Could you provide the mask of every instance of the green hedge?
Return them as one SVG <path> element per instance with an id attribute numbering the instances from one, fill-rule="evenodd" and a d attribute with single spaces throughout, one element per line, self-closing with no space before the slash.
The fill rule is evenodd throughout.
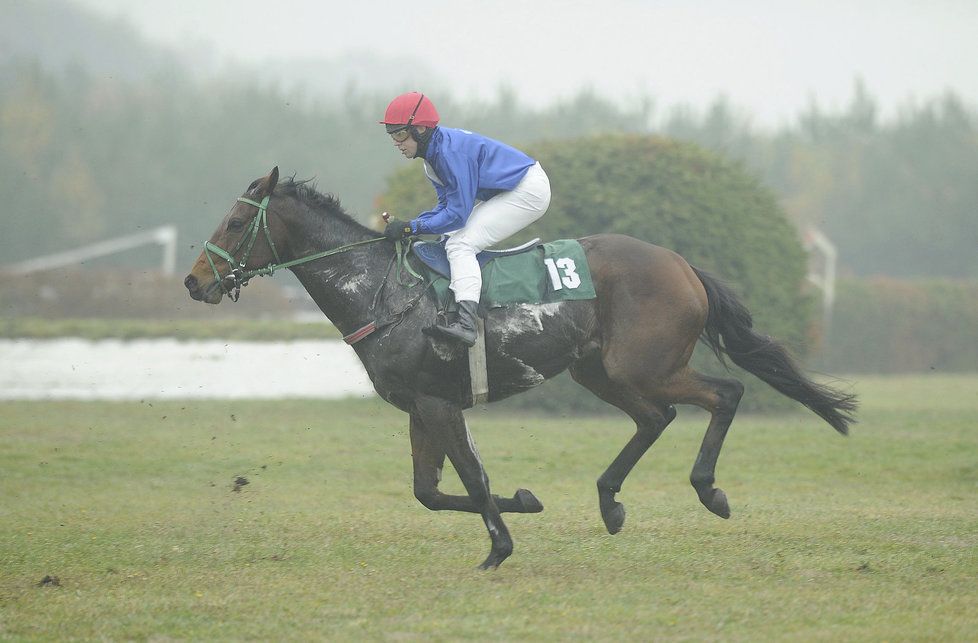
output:
<path id="1" fill-rule="evenodd" d="M 937 279 L 919 280 L 906 280 L 879 277 L 868 279 L 844 279 L 839 282 L 834 312 L 820 359 L 826 368 L 852 373 L 941 372 L 973 372 L 978 370 L 978 281 Z"/>
<path id="2" fill-rule="evenodd" d="M 602 232 L 616 232 L 634 236 L 676 250 L 693 264 L 729 281 L 752 309 L 758 329 L 783 341 L 797 352 L 804 352 L 814 308 L 802 289 L 806 257 L 795 230 L 772 195 L 743 167 L 695 145 L 652 136 L 607 135 L 567 141 L 539 142 L 522 148 L 539 160 L 550 176 L 553 194 L 550 210 L 541 220 L 505 244 L 510 245 L 535 236 L 547 239 L 582 236 Z M 405 220 L 435 204 L 435 195 L 417 160 L 390 176 L 386 192 L 379 198 L 378 207 Z M 607 409 L 605 405 L 580 394 L 580 389 L 564 377 L 540 391 L 513 399 L 511 405 L 580 410 Z M 784 407 L 765 385 L 749 382 L 745 407 Z M 704 369 L 716 371 L 715 361 L 699 356 L 695 362 Z"/>

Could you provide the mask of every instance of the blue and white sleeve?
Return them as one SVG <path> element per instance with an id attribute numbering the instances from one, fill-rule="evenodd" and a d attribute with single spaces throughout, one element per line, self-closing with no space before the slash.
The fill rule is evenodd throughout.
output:
<path id="1" fill-rule="evenodd" d="M 442 186 L 434 184 L 439 201 L 438 206 L 431 210 L 419 214 L 411 223 L 412 232 L 416 234 L 440 234 L 456 230 L 464 226 L 474 206 L 478 183 L 478 169 L 474 159 L 456 158 L 447 162 L 445 170 L 439 173 L 446 185 Z"/>

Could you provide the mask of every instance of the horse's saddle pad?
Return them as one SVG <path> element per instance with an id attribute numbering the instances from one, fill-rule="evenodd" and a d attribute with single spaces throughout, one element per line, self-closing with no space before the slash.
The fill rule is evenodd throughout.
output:
<path id="1" fill-rule="evenodd" d="M 483 274 L 482 303 L 484 307 L 496 307 L 519 303 L 546 303 L 595 298 L 595 293 L 585 253 L 579 242 L 567 239 L 541 244 L 538 238 L 521 246 L 505 250 L 480 252 L 477 256 Z M 412 244 L 412 251 L 426 266 L 439 302 L 444 306 L 450 300 L 451 294 L 448 288 L 450 272 L 444 241 L 430 242 L 419 241 Z"/>

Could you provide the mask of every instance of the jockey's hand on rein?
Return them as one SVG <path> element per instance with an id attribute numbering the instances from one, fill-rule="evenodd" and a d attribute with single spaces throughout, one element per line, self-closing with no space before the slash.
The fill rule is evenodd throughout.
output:
<path id="1" fill-rule="evenodd" d="M 388 223 L 385 229 L 384 236 L 391 240 L 396 241 L 405 237 L 412 235 L 411 227 L 409 223 L 396 219 L 391 219 Z"/>

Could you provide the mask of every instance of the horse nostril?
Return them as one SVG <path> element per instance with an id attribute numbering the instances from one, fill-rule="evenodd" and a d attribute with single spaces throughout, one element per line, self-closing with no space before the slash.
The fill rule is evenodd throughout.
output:
<path id="1" fill-rule="evenodd" d="M 196 278 L 192 275 L 188 275 L 184 282 L 185 287 L 189 290 L 193 290 L 197 288 L 198 282 Z"/>

